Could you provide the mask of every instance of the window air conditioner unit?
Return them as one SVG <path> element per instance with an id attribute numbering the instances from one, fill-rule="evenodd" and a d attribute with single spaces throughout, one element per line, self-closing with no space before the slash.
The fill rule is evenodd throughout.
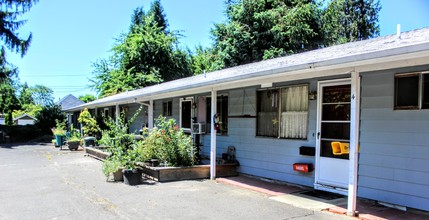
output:
<path id="1" fill-rule="evenodd" d="M 192 131 L 191 129 L 192 134 L 204 134 L 205 132 L 205 125 L 202 123 L 192 123 Z"/>

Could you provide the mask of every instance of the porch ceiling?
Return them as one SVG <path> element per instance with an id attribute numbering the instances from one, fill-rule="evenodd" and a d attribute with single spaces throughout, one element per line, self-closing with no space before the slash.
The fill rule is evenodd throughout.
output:
<path id="1" fill-rule="evenodd" d="M 100 99 L 66 110 L 71 112 L 85 108 L 96 108 L 121 104 L 145 102 L 151 100 L 205 93 L 215 90 L 223 90 L 253 86 L 258 86 L 264 83 L 272 83 L 331 76 L 337 76 L 353 72 L 364 72 L 403 67 L 429 64 L 429 28 L 425 28 L 403 33 L 400 38 L 394 35 L 340 45 L 306 52 L 285 57 L 278 58 L 230 68 L 164 83 L 144 88 L 126 92 Z"/>

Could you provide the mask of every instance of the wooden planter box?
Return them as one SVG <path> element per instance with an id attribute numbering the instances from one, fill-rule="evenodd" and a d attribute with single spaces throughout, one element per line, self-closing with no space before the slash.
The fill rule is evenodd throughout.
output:
<path id="1" fill-rule="evenodd" d="M 110 154 L 101 150 L 91 147 L 84 147 L 85 151 L 87 155 L 95 158 L 101 160 L 105 160 Z"/>
<path id="2" fill-rule="evenodd" d="M 144 175 L 157 181 L 162 182 L 198 179 L 205 179 L 210 178 L 210 165 L 198 165 L 190 167 L 150 167 L 140 162 L 139 165 L 142 169 Z M 223 164 L 221 165 L 216 165 L 216 177 L 229 177 L 238 175 L 237 168 L 237 164 Z"/>
<path id="3" fill-rule="evenodd" d="M 188 167 L 152 167 L 148 166 L 144 163 L 136 163 L 142 170 L 143 174 L 147 177 L 155 180 L 160 182 L 177 181 L 183 180 L 202 179 L 206 179 L 210 178 L 210 165 L 199 165 Z M 221 165 L 216 165 L 216 177 L 225 177 L 238 176 L 237 168 L 237 164 L 223 164 Z M 85 147 L 85 151 L 87 155 L 100 160 L 105 160 L 109 155 L 109 153 L 103 151 L 92 147 Z"/>

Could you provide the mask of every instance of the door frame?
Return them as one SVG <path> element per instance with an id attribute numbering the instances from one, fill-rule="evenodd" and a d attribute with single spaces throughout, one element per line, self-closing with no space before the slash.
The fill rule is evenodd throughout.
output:
<path id="1" fill-rule="evenodd" d="M 180 98 L 179 105 L 179 121 L 181 129 L 182 127 L 182 103 L 185 102 L 191 102 L 191 110 L 190 114 L 191 118 L 190 124 L 192 125 L 192 119 L 194 116 L 194 112 L 192 108 L 192 106 L 194 102 L 194 97 L 183 97 L 185 98 Z M 191 128 L 182 128 L 187 132 L 191 132 Z"/>
<path id="2" fill-rule="evenodd" d="M 322 112 L 323 92 L 322 88 L 324 87 L 331 86 L 348 85 L 352 86 L 352 82 L 351 78 L 345 78 L 341 79 L 327 80 L 322 81 L 318 81 L 317 88 L 317 95 L 318 93 L 317 102 L 317 110 L 316 143 L 315 168 L 316 167 L 315 171 L 314 188 L 320 190 L 337 193 L 340 194 L 347 195 L 348 191 L 347 186 L 343 187 L 333 186 L 319 183 L 320 177 L 320 150 L 321 140 L 320 142 L 321 134 L 321 124 Z M 347 160 L 349 161 L 347 168 L 347 170 L 349 169 L 350 161 L 351 160 Z"/>

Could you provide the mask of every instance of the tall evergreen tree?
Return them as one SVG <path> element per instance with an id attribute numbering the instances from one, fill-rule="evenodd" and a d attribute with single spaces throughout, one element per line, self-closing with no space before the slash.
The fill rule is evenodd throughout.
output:
<path id="1" fill-rule="evenodd" d="M 11 50 L 22 54 L 20 55 L 24 56 L 31 42 L 32 34 L 30 33 L 26 40 L 19 37 L 17 31 L 25 22 L 24 20 L 17 20 L 19 16 L 29 10 L 37 0 L 0 0 L 0 17 L 1 21 L 0 30 L 0 37 L 3 41 L 1 53 L 2 57 L 4 56 L 4 48 L 5 46 Z"/>
<path id="2" fill-rule="evenodd" d="M 159 28 L 166 33 L 168 33 L 168 24 L 164 10 L 160 2 L 160 0 L 157 0 L 153 2 L 149 11 L 149 13 L 153 15 L 154 17 L 154 21 Z"/>
<path id="3" fill-rule="evenodd" d="M 216 24 L 212 32 L 214 40 L 214 51 L 218 56 L 225 67 L 234 66 L 302 51 L 317 48 L 322 39 L 318 18 L 321 14 L 321 11 L 313 0 L 273 0 L 269 1 L 249 0 L 241 0 L 237 1 L 227 1 L 227 21 L 224 23 Z"/>
<path id="4" fill-rule="evenodd" d="M 16 88 L 15 88 L 13 80 L 9 78 L 4 78 L 6 79 L 0 80 L 0 113 L 3 113 L 5 116 L 5 124 L 8 125 L 12 125 L 13 123 L 13 118 L 12 114 L 14 110 L 18 110 L 21 106 L 19 101 L 16 95 Z"/>
<path id="5" fill-rule="evenodd" d="M 324 13 L 323 20 L 323 29 L 325 38 L 324 45 L 326 46 L 367 39 L 379 36 L 380 31 L 378 23 L 378 13 L 381 9 L 381 7 L 378 0 L 332 0 L 327 7 Z"/>

